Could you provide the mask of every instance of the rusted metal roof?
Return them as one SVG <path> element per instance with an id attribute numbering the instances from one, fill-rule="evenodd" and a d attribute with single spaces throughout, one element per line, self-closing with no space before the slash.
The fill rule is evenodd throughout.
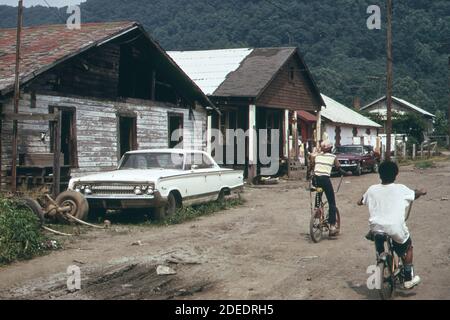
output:
<path id="1" fill-rule="evenodd" d="M 203 92 L 166 53 L 157 42 L 153 40 L 139 23 L 127 21 L 124 22 L 114 22 L 90 23 L 82 24 L 80 30 L 70 30 L 64 25 L 44 25 L 23 28 L 22 33 L 20 80 L 21 85 L 25 83 L 58 64 L 91 48 L 102 45 L 138 28 L 163 57 L 164 66 L 175 75 L 180 86 L 194 92 L 196 97 L 205 105 L 211 106 L 214 110 L 219 111 Z M 14 82 L 16 47 L 16 28 L 11 29 L 0 29 L 0 95 L 4 95 L 13 90 Z"/>
<path id="2" fill-rule="evenodd" d="M 22 29 L 20 77 L 22 83 L 47 70 L 58 63 L 76 54 L 115 36 L 131 30 L 138 27 L 137 23 L 131 22 L 110 22 L 108 23 L 92 23 L 82 24 L 80 30 L 70 30 L 64 25 L 52 25 L 28 27 Z M 16 48 L 16 28 L 11 29 L 0 29 L 0 90 L 3 94 L 8 91 L 12 90 L 14 83 Z"/>

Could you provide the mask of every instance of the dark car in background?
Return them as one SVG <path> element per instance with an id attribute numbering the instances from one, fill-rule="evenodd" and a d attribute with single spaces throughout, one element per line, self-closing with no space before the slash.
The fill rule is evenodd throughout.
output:
<path id="1" fill-rule="evenodd" d="M 342 169 L 347 172 L 351 171 L 354 175 L 358 176 L 365 172 L 372 172 L 377 173 L 380 161 L 380 158 L 378 154 L 374 152 L 373 146 L 359 145 L 345 145 L 343 146 L 339 146 L 335 148 L 334 153 L 337 157 Z M 332 170 L 337 173 L 336 167 Z"/>

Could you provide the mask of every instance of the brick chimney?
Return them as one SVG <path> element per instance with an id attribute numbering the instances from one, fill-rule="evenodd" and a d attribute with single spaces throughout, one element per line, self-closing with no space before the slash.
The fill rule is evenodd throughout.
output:
<path id="1" fill-rule="evenodd" d="M 354 110 L 359 112 L 361 108 L 361 102 L 360 98 L 356 96 L 355 98 L 354 96 L 353 102 L 353 106 Z"/>

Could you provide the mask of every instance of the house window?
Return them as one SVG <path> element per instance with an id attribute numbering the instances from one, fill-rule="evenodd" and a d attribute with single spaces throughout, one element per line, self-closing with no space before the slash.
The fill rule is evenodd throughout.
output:
<path id="1" fill-rule="evenodd" d="M 357 137 L 358 135 L 358 131 L 357 127 L 354 127 L 352 133 L 353 133 L 353 137 Z"/>
<path id="2" fill-rule="evenodd" d="M 168 134 L 168 142 L 169 148 L 183 148 L 183 114 L 171 113 L 169 113 L 168 116 L 169 131 Z"/>
<path id="3" fill-rule="evenodd" d="M 295 69 L 294 67 L 290 67 L 289 70 L 289 81 L 292 82 L 294 81 L 295 75 Z"/>
<path id="4" fill-rule="evenodd" d="M 64 162 L 61 164 L 74 168 L 78 167 L 77 137 L 76 124 L 76 108 L 60 107 L 49 106 L 49 113 L 54 113 L 61 110 L 61 138 L 61 153 L 63 154 L 63 158 Z M 51 152 L 54 152 L 54 129 L 52 125 L 50 128 L 50 148 Z"/>
<path id="5" fill-rule="evenodd" d="M 369 135 L 370 137 L 371 133 L 371 129 L 366 129 L 366 135 Z"/>

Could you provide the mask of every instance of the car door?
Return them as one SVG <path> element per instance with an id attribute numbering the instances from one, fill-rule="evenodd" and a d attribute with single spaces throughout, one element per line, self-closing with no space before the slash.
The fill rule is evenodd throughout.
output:
<path id="1" fill-rule="evenodd" d="M 201 174 L 204 178 L 203 182 L 202 191 L 204 195 L 211 195 L 219 191 L 220 185 L 220 178 L 218 174 L 218 171 L 215 165 L 212 161 L 206 154 L 200 152 L 195 154 L 196 161 L 196 167 L 195 172 Z"/>
<path id="2" fill-rule="evenodd" d="M 374 164 L 373 155 L 370 148 L 366 146 L 363 147 L 364 152 L 363 159 L 363 167 L 366 169 L 370 169 L 372 168 Z"/>

